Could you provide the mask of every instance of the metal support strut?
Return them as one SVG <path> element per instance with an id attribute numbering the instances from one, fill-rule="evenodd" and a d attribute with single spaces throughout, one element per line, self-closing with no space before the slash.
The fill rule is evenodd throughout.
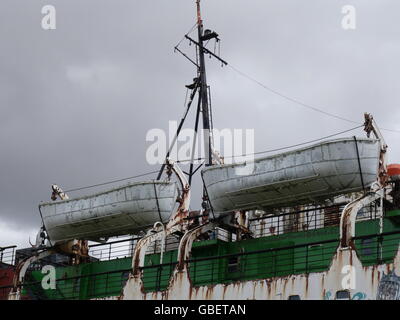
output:
<path id="1" fill-rule="evenodd" d="M 368 138 L 372 132 L 374 134 L 375 138 L 379 140 L 380 148 L 379 164 L 377 180 L 371 187 L 369 192 L 366 192 L 363 182 L 364 191 L 364 195 L 346 205 L 341 215 L 340 226 L 340 244 L 341 248 L 348 248 L 352 245 L 351 241 L 355 236 L 355 229 L 357 213 L 364 207 L 381 198 L 381 210 L 383 205 L 382 198 L 383 200 L 385 188 L 388 182 L 387 165 L 387 161 L 386 157 L 387 153 L 387 146 L 383 137 L 371 114 L 365 112 L 364 117 L 365 120 L 364 125 L 364 129 L 367 133 Z M 360 175 L 362 180 L 362 173 L 360 159 L 359 162 Z M 356 146 L 357 148 L 357 142 L 355 138 Z M 382 233 L 382 226 L 381 228 L 380 227 Z"/>
<path id="2" fill-rule="evenodd" d="M 167 170 L 170 175 L 173 171 L 180 182 L 182 188 L 182 192 L 178 200 L 179 204 L 177 209 L 170 219 L 166 226 L 158 230 L 157 226 L 162 222 L 155 224 L 152 231 L 156 233 L 150 233 L 138 241 L 133 254 L 132 264 L 133 276 L 140 276 L 140 268 L 144 266 L 144 260 L 147 249 L 154 241 L 161 240 L 164 242 L 168 235 L 178 232 L 184 232 L 187 228 L 188 221 L 187 218 L 189 214 L 190 196 L 190 187 L 184 174 L 179 167 L 167 158 Z"/>
<path id="3" fill-rule="evenodd" d="M 19 300 L 21 297 L 21 291 L 24 278 L 29 266 L 33 263 L 51 255 L 57 252 L 54 250 L 46 250 L 27 258 L 22 261 L 17 265 L 16 270 L 13 281 L 13 288 L 9 294 L 9 300 Z"/>

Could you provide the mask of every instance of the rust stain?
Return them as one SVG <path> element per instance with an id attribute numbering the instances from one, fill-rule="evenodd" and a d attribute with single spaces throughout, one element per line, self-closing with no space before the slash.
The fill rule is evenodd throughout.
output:
<path id="1" fill-rule="evenodd" d="M 270 298 L 271 294 L 271 282 L 268 280 L 266 280 L 267 286 L 268 295 Z"/>
<path id="2" fill-rule="evenodd" d="M 357 267 L 358 272 L 363 272 L 362 278 L 366 285 L 368 296 L 372 296 L 376 286 L 385 270 L 389 273 L 391 269 L 392 264 L 386 264 L 368 267 L 361 264 L 354 248 L 354 242 L 345 250 L 338 248 L 331 262 L 331 265 L 328 271 L 323 272 L 298 275 L 293 275 L 259 280 L 240 282 L 239 281 L 227 284 L 219 284 L 207 286 L 193 286 L 187 266 L 187 262 L 184 263 L 185 268 L 181 271 L 175 270 L 174 275 L 170 281 L 167 291 L 161 293 L 143 294 L 143 299 L 156 299 L 162 297 L 162 299 L 169 299 L 169 294 L 174 293 L 173 299 L 180 297 L 181 292 L 185 299 L 205 299 L 209 300 L 214 299 L 224 299 L 228 298 L 249 299 L 261 298 L 262 299 L 273 299 L 286 298 L 288 294 L 301 294 L 303 299 L 318 297 L 324 298 L 328 290 L 337 290 L 335 285 L 340 285 L 340 267 L 345 263 L 349 263 Z M 141 279 L 134 279 L 133 286 L 143 286 Z M 310 292 L 313 284 L 317 288 L 318 292 Z M 120 299 L 125 299 L 123 291 L 120 296 Z M 333 285 L 327 289 L 326 285 Z M 135 278 L 130 275 L 129 278 Z M 300 289 L 300 292 L 294 292 Z M 139 289 L 133 287 L 134 290 Z"/>
<path id="3" fill-rule="evenodd" d="M 305 292 L 306 296 L 308 296 L 309 280 L 309 274 L 306 274 L 305 277 L 306 284 L 305 285 Z"/>
<path id="4" fill-rule="evenodd" d="M 349 256 L 350 254 L 349 261 L 351 266 L 353 266 L 353 248 L 352 250 L 351 248 L 350 252 Z"/>
<path id="5" fill-rule="evenodd" d="M 224 298 L 226 294 L 227 286 L 225 285 L 224 284 L 223 289 L 222 299 L 224 299 Z"/>
<path id="6" fill-rule="evenodd" d="M 374 285 L 375 275 L 375 267 L 373 267 L 372 270 L 372 278 L 371 276 L 372 280 L 372 285 Z"/>

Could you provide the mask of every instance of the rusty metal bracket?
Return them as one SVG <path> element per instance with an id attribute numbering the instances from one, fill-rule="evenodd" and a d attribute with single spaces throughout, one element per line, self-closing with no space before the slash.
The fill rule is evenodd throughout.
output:
<path id="1" fill-rule="evenodd" d="M 191 191 L 190 186 L 184 174 L 180 168 L 171 160 L 167 157 L 167 171 L 174 172 L 180 182 L 182 188 L 182 192 L 178 200 L 179 204 L 178 208 L 172 216 L 166 226 L 166 231 L 178 225 L 183 227 L 187 225 L 187 221 L 186 219 L 189 215 L 189 210 L 191 195 Z"/>
<path id="2" fill-rule="evenodd" d="M 188 227 L 188 222 L 190 199 L 190 187 L 184 174 L 180 168 L 171 160 L 167 157 L 167 172 L 169 177 L 173 171 L 180 182 L 182 189 L 182 193 L 178 199 L 179 205 L 177 209 L 170 219 L 166 226 L 160 231 L 156 231 L 156 225 L 160 225 L 162 223 L 155 223 L 153 230 L 156 233 L 150 234 L 139 240 L 135 248 L 132 261 L 133 276 L 138 276 L 140 273 L 140 269 L 144 264 L 144 259 L 148 246 L 155 241 L 160 240 L 165 240 L 167 236 L 177 232 L 184 232 Z"/>
<path id="3" fill-rule="evenodd" d="M 380 157 L 379 161 L 378 182 L 380 183 L 381 187 L 385 187 L 387 185 L 389 178 L 387 171 L 387 149 L 388 147 L 372 115 L 368 113 L 364 113 L 364 131 L 366 131 L 368 139 L 372 132 L 378 141 L 379 139 L 380 147 Z"/>
<path id="4" fill-rule="evenodd" d="M 52 193 L 51 198 L 54 202 L 55 201 L 58 199 L 56 198 L 60 198 L 60 200 L 68 200 L 69 198 L 69 196 L 57 185 L 53 184 L 51 187 L 52 189 Z"/>
<path id="5" fill-rule="evenodd" d="M 19 300 L 24 279 L 26 272 L 31 264 L 37 261 L 56 253 L 56 251 L 54 250 L 46 250 L 41 252 L 27 258 L 22 261 L 17 265 L 13 281 L 13 288 L 9 294 L 9 300 Z"/>
<path id="6" fill-rule="evenodd" d="M 178 270 L 183 270 L 185 266 L 185 261 L 189 259 L 190 257 L 193 242 L 197 238 L 202 234 L 216 227 L 218 224 L 214 222 L 209 222 L 209 223 L 199 226 L 191 230 L 187 231 L 183 237 L 182 238 L 179 245 L 178 252 Z"/>
<path id="7" fill-rule="evenodd" d="M 168 229 L 163 230 L 146 236 L 139 240 L 135 248 L 133 255 L 132 263 L 132 267 L 133 271 L 132 272 L 133 276 L 137 276 L 140 275 L 140 268 L 144 266 L 145 257 L 148 246 L 155 241 L 163 240 L 169 235 L 179 230 L 178 226 Z"/>
<path id="8" fill-rule="evenodd" d="M 387 153 L 387 146 L 383 137 L 371 114 L 365 112 L 364 116 L 365 120 L 364 125 L 364 131 L 366 131 L 368 139 L 372 132 L 380 144 L 380 155 L 377 181 L 371 186 L 369 193 L 362 196 L 346 205 L 342 213 L 340 223 L 340 245 L 342 249 L 350 247 L 352 238 L 355 237 L 355 225 L 357 214 L 361 208 L 375 201 L 384 197 L 384 189 L 388 182 L 387 165 L 387 161 L 386 157 Z M 382 200 L 381 205 L 382 207 Z"/>
<path id="9" fill-rule="evenodd" d="M 351 247 L 351 242 L 355 235 L 355 227 L 357 214 L 361 208 L 383 197 L 384 189 L 382 188 L 377 191 L 369 193 L 360 197 L 346 205 L 343 210 L 341 215 L 340 224 L 340 247 L 343 249 Z"/>

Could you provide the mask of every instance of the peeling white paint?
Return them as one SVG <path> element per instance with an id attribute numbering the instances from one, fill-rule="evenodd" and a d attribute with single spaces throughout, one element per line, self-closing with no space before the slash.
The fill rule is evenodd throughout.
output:
<path id="1" fill-rule="evenodd" d="M 376 298 L 379 282 L 383 275 L 393 271 L 398 274 L 400 273 L 400 255 L 398 250 L 393 263 L 373 266 L 363 267 L 353 248 L 343 249 L 339 247 L 328 270 L 324 272 L 296 275 L 259 280 L 196 287 L 192 287 L 187 266 L 181 271 L 175 270 L 166 291 L 143 293 L 143 283 L 140 276 L 130 277 L 123 290 L 123 294 L 117 298 L 128 300 L 212 300 L 221 299 L 244 300 L 248 299 L 267 300 L 286 300 L 291 295 L 299 295 L 301 299 L 308 300 L 335 299 L 336 292 L 346 289 L 342 287 L 343 278 L 347 275 L 342 273 L 343 266 L 353 266 L 355 271 L 355 288 L 349 289 L 351 299 L 365 299 L 370 300 Z"/>

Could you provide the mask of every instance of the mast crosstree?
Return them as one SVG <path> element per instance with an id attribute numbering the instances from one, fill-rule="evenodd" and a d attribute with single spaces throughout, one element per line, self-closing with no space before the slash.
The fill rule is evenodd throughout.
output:
<path id="1" fill-rule="evenodd" d="M 200 0 L 196 0 L 197 18 L 197 33 L 198 37 L 197 41 L 193 39 L 186 33 L 185 37 L 190 43 L 196 45 L 196 62 L 183 52 L 176 45 L 175 50 L 181 54 L 193 64 L 197 67 L 197 75 L 192 84 L 185 86 L 192 91 L 190 97 L 186 110 L 178 126 L 177 131 L 168 151 L 166 156 L 166 161 L 170 154 L 172 149 L 177 140 L 195 96 L 197 93 L 198 100 L 194 130 L 195 134 L 192 147 L 190 167 L 189 172 L 186 172 L 190 185 L 192 180 L 192 176 L 197 172 L 198 168 L 194 170 L 194 162 L 195 146 L 199 122 L 200 112 L 202 116 L 205 166 L 209 166 L 213 164 L 212 130 L 213 130 L 209 87 L 207 83 L 207 79 L 205 59 L 206 54 L 220 61 L 222 65 L 227 65 L 227 62 L 211 51 L 206 48 L 205 41 L 207 44 L 209 40 L 215 39 L 216 43 L 220 41 L 217 33 L 208 29 L 204 30 L 204 27 L 201 12 Z M 160 170 L 157 179 L 160 179 L 165 167 L 165 161 Z"/>

